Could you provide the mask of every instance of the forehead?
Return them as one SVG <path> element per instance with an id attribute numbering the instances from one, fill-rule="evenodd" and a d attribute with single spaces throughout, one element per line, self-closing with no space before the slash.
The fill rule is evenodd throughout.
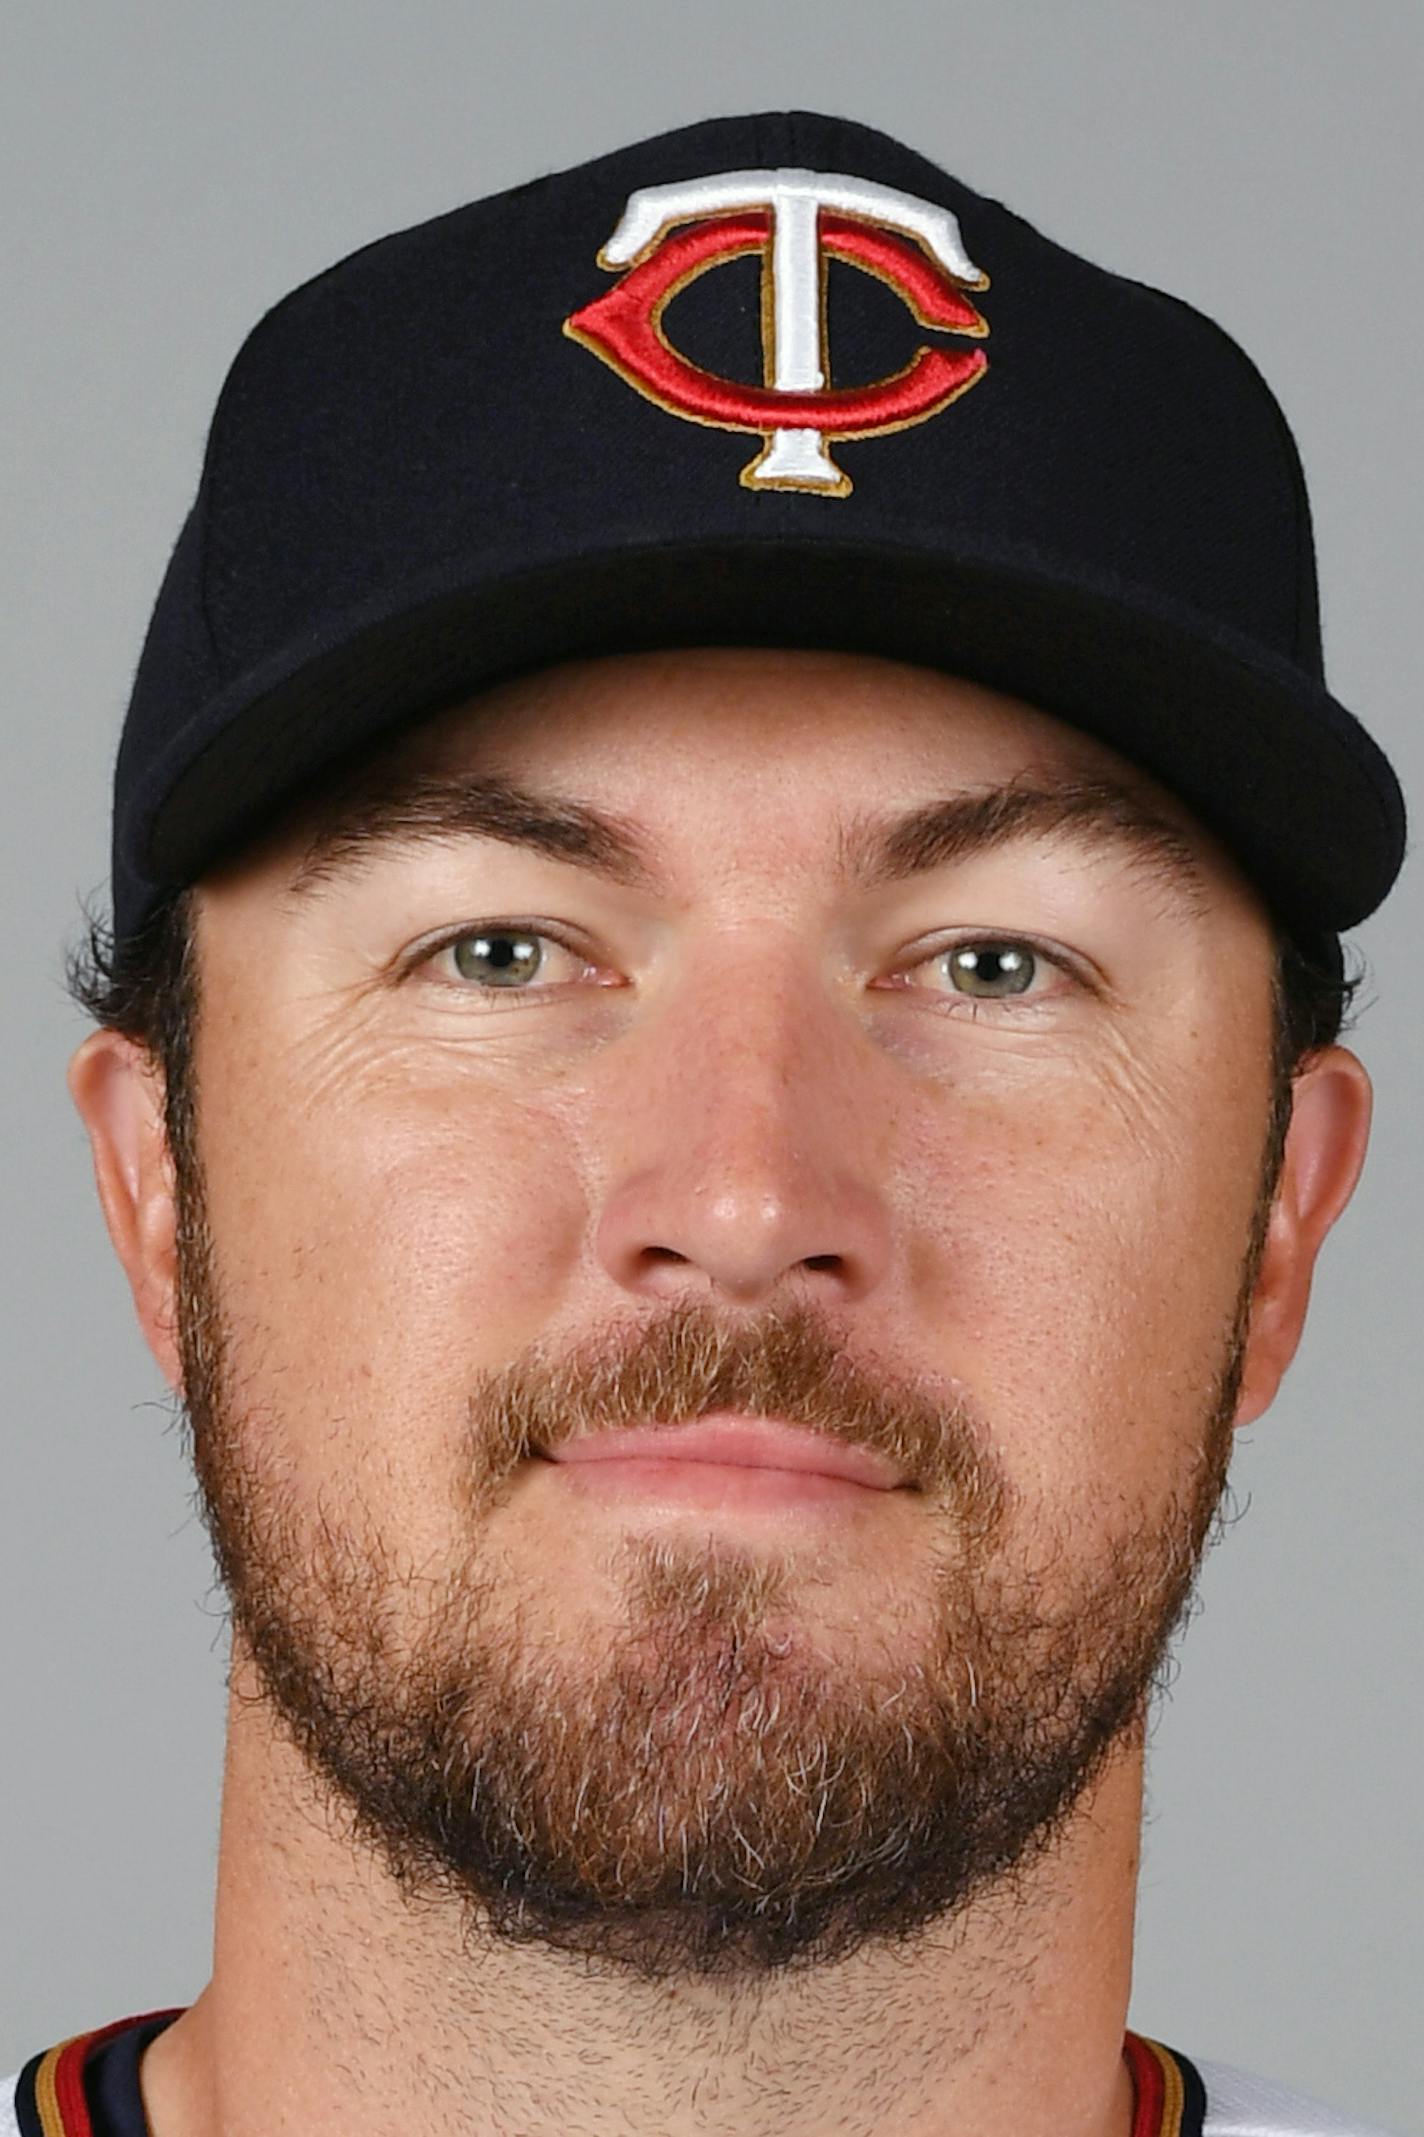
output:
<path id="1" fill-rule="evenodd" d="M 937 776 L 954 776 L 957 764 L 1021 761 L 1118 772 L 1148 788 L 1154 784 L 1111 749 L 1061 719 L 991 689 L 925 668 L 870 656 L 785 649 L 708 648 L 613 656 L 566 663 L 512 679 L 391 738 L 391 764 L 447 768 L 474 757 L 494 759 L 513 749 L 595 769 L 615 754 L 657 759 L 660 773 L 712 764 L 751 748 L 768 770 L 779 764 L 833 783 L 844 774 L 863 781 L 867 759 L 879 764 L 892 752 L 899 772 L 919 761 Z"/>

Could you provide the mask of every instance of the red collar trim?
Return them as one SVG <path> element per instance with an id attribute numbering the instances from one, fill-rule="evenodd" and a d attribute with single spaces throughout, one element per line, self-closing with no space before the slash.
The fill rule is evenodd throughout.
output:
<path id="1" fill-rule="evenodd" d="M 82 2079 L 89 2054 L 115 2035 L 153 2019 L 180 2017 L 183 2007 L 132 2015 L 100 2028 L 73 2037 L 48 2051 L 41 2059 L 33 2077 L 33 2110 L 41 2137 L 95 2137 Z"/>
<path id="2" fill-rule="evenodd" d="M 1125 2036 L 1124 2053 L 1134 2085 L 1135 2106 L 1131 2137 L 1184 2137 L 1185 2087 L 1181 2071 L 1172 2053 L 1160 2045 L 1129 2031 Z"/>

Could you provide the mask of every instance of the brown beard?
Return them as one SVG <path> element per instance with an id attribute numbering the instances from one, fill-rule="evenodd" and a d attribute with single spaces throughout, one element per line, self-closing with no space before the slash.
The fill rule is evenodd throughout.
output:
<path id="1" fill-rule="evenodd" d="M 689 1973 L 730 1980 L 834 1961 L 947 1920 L 1040 1861 L 1113 1752 L 1140 1723 L 1188 1601 L 1225 1483 L 1251 1307 L 1280 1156 L 1274 1136 L 1235 1308 L 1198 1442 L 1172 1492 L 1120 1512 L 1116 1532 L 1080 1539 L 1068 1522 L 1037 1551 L 1007 1550 L 1018 1502 L 975 1415 L 851 1364 L 818 1316 L 802 1305 L 736 1324 L 691 1301 L 555 1359 L 535 1352 L 481 1378 L 468 1406 L 467 1551 L 440 1579 L 402 1574 L 359 1500 L 346 1528 L 310 1520 L 255 1454 L 236 1391 L 200 1166 L 178 1150 L 178 1327 L 199 1492 L 240 1651 L 251 1662 L 263 1699 L 358 1844 L 379 1857 L 403 1898 L 452 1904 L 464 1935 L 584 1954 L 651 1981 Z M 627 1617 L 600 1652 L 533 1639 L 506 1561 L 496 1576 L 485 1543 L 490 1512 L 523 1459 L 577 1434 L 727 1407 L 784 1417 L 885 1453 L 940 1504 L 932 1577 L 856 1665 L 830 1666 L 785 1611 L 789 1575 L 773 1554 L 681 1535 L 627 1538 L 620 1561 Z M 529 1595 L 561 1578 L 558 1564 L 528 1567 Z"/>

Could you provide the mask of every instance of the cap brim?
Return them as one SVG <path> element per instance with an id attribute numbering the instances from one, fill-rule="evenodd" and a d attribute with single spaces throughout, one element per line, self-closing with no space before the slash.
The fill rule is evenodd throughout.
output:
<path id="1" fill-rule="evenodd" d="M 1188 611 L 1175 611 L 1131 588 L 1066 578 L 1034 559 L 928 554 L 891 545 L 740 540 L 617 545 L 530 562 L 484 556 L 343 618 L 323 642 L 294 645 L 209 703 L 172 742 L 145 782 L 158 801 L 135 859 L 152 884 L 189 882 L 312 780 L 389 730 L 445 707 L 498 678 L 573 658 L 702 644 L 853 651 L 922 664 L 1016 696 L 1084 730 L 1148 771 L 1182 799 L 1238 858 L 1284 924 L 1306 933 L 1350 927 L 1379 904 L 1398 871 L 1406 835 L 1402 797 L 1389 764 L 1353 716 L 1307 674 Z"/>

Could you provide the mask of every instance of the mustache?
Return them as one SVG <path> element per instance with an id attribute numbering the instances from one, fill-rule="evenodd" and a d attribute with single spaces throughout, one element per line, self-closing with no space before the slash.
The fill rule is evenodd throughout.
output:
<path id="1" fill-rule="evenodd" d="M 679 1426 L 722 1408 L 778 1419 L 888 1459 L 915 1487 L 973 1505 L 982 1520 L 999 1513 L 1005 1489 L 986 1423 L 957 1382 L 905 1376 L 885 1359 L 853 1357 L 823 1314 L 799 1299 L 752 1318 L 733 1320 L 696 1298 L 675 1301 L 648 1320 L 608 1324 L 559 1349 L 543 1338 L 510 1365 L 481 1374 L 469 1396 L 470 1423 L 485 1462 L 504 1474 L 532 1455 L 549 1455 L 572 1439 L 654 1424 Z"/>

